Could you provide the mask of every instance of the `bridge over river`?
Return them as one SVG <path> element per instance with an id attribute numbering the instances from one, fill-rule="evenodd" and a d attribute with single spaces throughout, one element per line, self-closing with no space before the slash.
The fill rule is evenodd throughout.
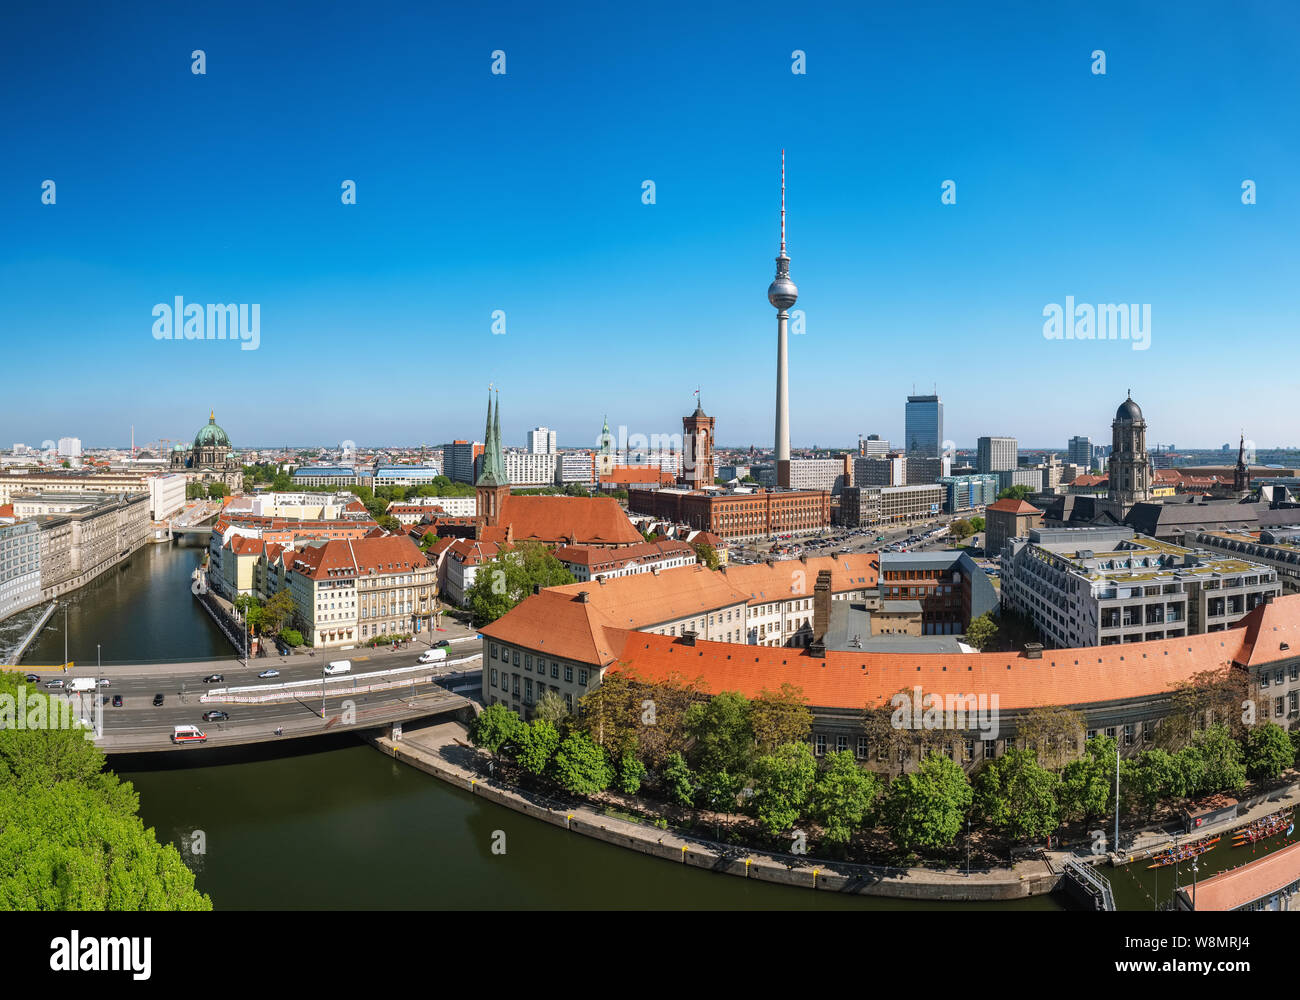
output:
<path id="1" fill-rule="evenodd" d="M 415 662 L 425 646 L 396 651 L 354 650 L 251 659 L 247 667 L 238 659 L 72 667 L 69 671 L 25 665 L 21 669 L 38 677 L 33 685 L 44 692 L 51 681 L 94 676 L 102 685 L 75 703 L 78 717 L 87 718 L 96 730 L 95 742 L 108 754 L 202 754 L 204 750 L 291 741 L 349 732 L 373 734 L 377 730 L 392 734 L 395 725 L 471 711 L 471 701 L 457 690 L 477 696 L 482 642 L 473 639 L 448 649 L 455 654 L 431 665 Z M 195 725 L 208 735 L 204 744 L 175 745 L 171 737 L 177 725 Z M 353 664 L 350 673 L 324 677 L 325 663 L 346 658 Z M 215 711 L 229 714 L 226 720 L 204 720 L 204 714 Z M 273 670 L 277 676 L 258 676 Z"/>

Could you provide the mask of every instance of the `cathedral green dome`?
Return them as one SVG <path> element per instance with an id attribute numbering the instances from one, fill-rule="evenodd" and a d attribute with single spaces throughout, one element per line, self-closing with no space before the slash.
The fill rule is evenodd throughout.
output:
<path id="1" fill-rule="evenodd" d="M 194 448 L 211 447 L 220 447 L 231 448 L 231 443 L 229 437 L 223 429 L 215 423 L 215 414 L 213 410 L 210 414 L 209 423 L 196 434 L 194 441 Z"/>

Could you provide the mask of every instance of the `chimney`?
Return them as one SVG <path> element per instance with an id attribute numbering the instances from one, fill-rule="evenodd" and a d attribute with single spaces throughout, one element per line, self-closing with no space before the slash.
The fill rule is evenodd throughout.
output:
<path id="1" fill-rule="evenodd" d="M 578 591 L 576 599 L 578 603 L 589 603 L 589 592 L 584 590 L 585 591 Z"/>
<path id="2" fill-rule="evenodd" d="M 1024 656 L 1028 659 L 1042 659 L 1043 647 L 1042 643 L 1031 642 L 1024 645 Z"/>
<path id="3" fill-rule="evenodd" d="M 826 649 L 824 642 L 814 639 L 807 648 L 809 657 L 825 659 Z"/>
<path id="4" fill-rule="evenodd" d="M 534 583 L 532 589 L 532 594 L 536 595 L 540 594 L 541 589 L 541 585 Z"/>
<path id="5" fill-rule="evenodd" d="M 687 630 L 682 632 L 682 643 L 687 646 L 694 646 L 696 641 L 697 632 L 693 630 Z"/>
<path id="6" fill-rule="evenodd" d="M 824 639 L 829 626 L 829 622 L 831 599 L 831 586 L 832 574 L 830 570 L 820 570 L 814 587 L 813 618 L 813 632 L 812 639 L 813 643 L 822 646 L 822 656 L 824 656 Z"/>

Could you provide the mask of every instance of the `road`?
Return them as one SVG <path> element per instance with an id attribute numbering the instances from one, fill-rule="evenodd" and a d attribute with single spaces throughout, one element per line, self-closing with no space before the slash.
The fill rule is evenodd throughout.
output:
<path id="1" fill-rule="evenodd" d="M 67 673 L 33 668 L 42 691 L 50 678 L 97 677 L 110 682 L 96 691 L 102 705 L 103 737 L 97 742 L 108 752 L 169 748 L 175 725 L 192 724 L 209 734 L 208 745 L 237 744 L 274 739 L 280 727 L 285 737 L 312 735 L 426 715 L 432 710 L 458 707 L 465 702 L 438 684 L 452 675 L 481 668 L 482 640 L 468 638 L 447 647 L 448 661 L 429 664 L 419 673 L 357 681 L 357 675 L 415 666 L 427 646 L 414 644 L 401 651 L 359 649 L 317 651 L 316 655 L 255 658 L 246 668 L 238 659 L 180 664 L 75 667 Z M 259 705 L 221 700 L 220 692 L 233 687 L 262 688 L 266 691 L 229 692 L 234 697 L 277 691 L 276 685 L 293 682 L 320 683 L 324 664 L 341 658 L 351 660 L 350 684 L 345 679 L 328 684 L 324 717 L 319 692 Z M 353 687 L 385 680 L 402 680 L 400 687 L 370 692 L 354 692 Z M 231 717 L 228 721 L 204 722 L 203 713 L 215 710 L 226 711 Z M 257 675 L 268 669 L 279 670 L 279 677 L 260 679 Z M 222 675 L 222 682 L 205 683 L 204 677 Z M 164 696 L 162 706 L 152 704 L 157 694 Z M 112 706 L 114 696 L 122 698 L 121 707 Z"/>

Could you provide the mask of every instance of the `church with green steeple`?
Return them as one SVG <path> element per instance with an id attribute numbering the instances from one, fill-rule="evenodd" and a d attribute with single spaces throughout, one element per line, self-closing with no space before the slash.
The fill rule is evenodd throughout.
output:
<path id="1" fill-rule="evenodd" d="M 475 483 L 478 516 L 485 526 L 496 526 L 500 523 L 505 499 L 510 494 L 510 486 L 505 472 L 501 438 L 499 392 L 494 405 L 494 392 L 490 388 L 484 440 L 485 444 L 478 477 Z"/>

